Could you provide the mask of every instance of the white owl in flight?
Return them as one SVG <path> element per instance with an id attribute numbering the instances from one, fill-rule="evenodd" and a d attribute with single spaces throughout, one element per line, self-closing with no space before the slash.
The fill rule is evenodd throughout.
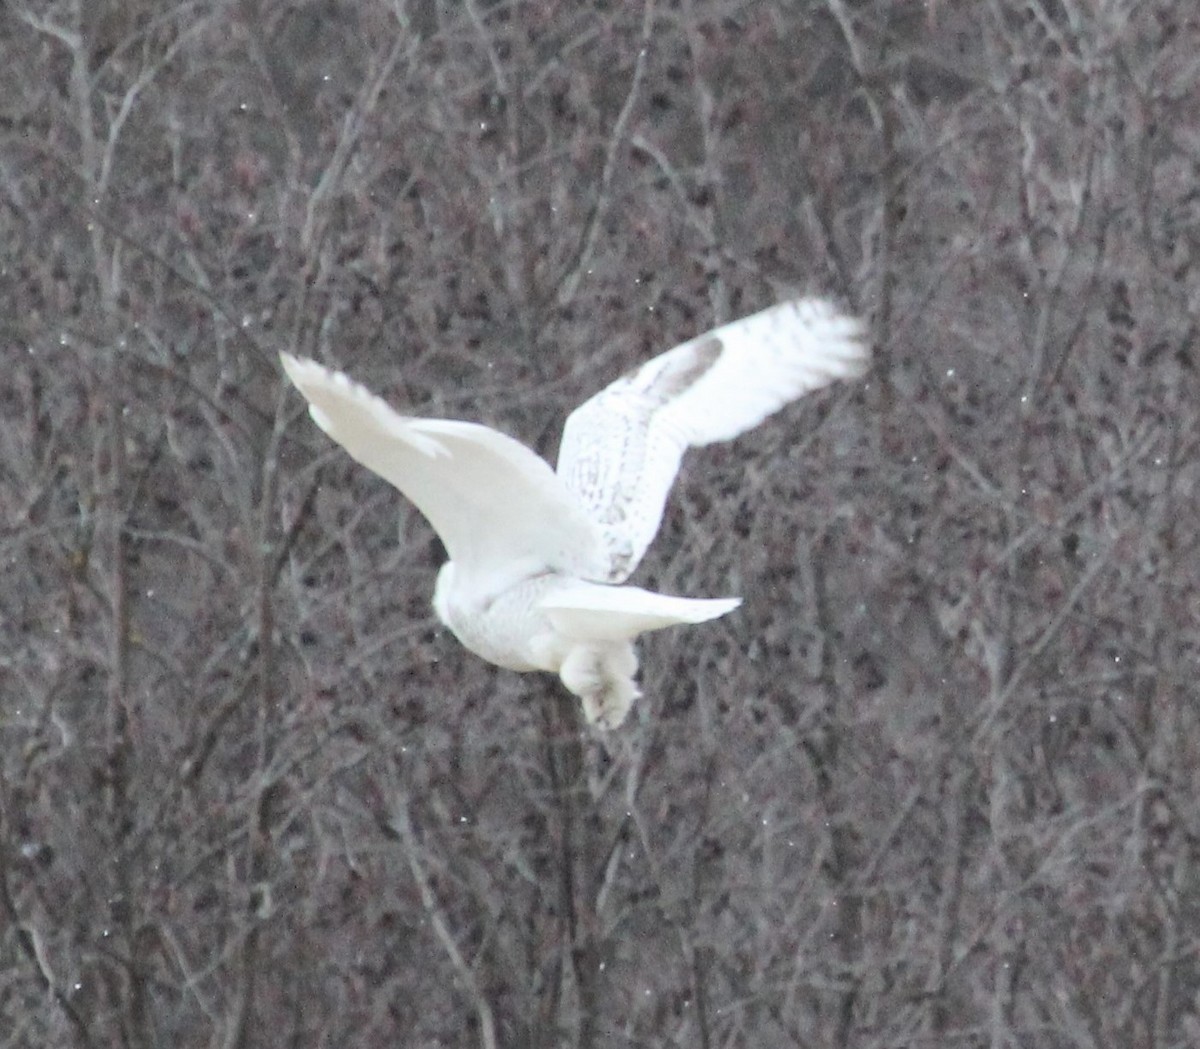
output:
<path id="1" fill-rule="evenodd" d="M 438 617 L 470 651 L 495 664 L 513 670 L 557 673 L 568 690 L 580 697 L 587 721 L 607 730 L 620 726 L 638 693 L 634 641 L 639 634 L 677 624 L 703 622 L 736 609 L 741 599 L 694 599 L 660 594 L 622 584 L 636 568 L 660 526 L 665 503 L 686 449 L 735 438 L 806 392 L 864 372 L 869 354 L 861 324 L 822 300 L 806 299 L 781 304 L 706 333 L 645 363 L 589 399 L 568 416 L 555 470 L 523 444 L 491 428 L 468 422 L 405 417 L 349 378 L 311 361 L 281 354 L 283 368 L 310 405 L 312 420 L 355 459 L 399 489 L 428 519 L 449 553 L 436 581 L 433 605 Z"/>

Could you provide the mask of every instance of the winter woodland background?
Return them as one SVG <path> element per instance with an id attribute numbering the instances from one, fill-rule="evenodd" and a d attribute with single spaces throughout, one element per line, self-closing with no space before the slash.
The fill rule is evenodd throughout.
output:
<path id="1" fill-rule="evenodd" d="M 0 1049 L 20 1047 L 888 1047 L 1182 1048 L 1200 1043 L 1200 552 L 1199 543 L 1200 11 L 1185 0 L 14 0 L 0 12 Z M 869 378 L 808 400 L 738 442 L 690 459 L 638 583 L 695 596 L 745 595 L 737 615 L 643 642 L 645 696 L 625 730 L 598 742 L 553 679 L 502 672 L 468 655 L 435 623 L 429 604 L 440 549 L 422 519 L 312 427 L 276 365 L 280 347 L 340 365 L 411 412 L 481 419 L 552 453 L 566 411 L 621 371 L 686 337 L 801 290 L 833 294 L 869 319 L 877 356 Z"/>

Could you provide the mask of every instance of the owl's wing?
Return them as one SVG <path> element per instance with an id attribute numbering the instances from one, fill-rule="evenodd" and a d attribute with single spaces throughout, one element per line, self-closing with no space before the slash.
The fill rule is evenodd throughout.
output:
<path id="1" fill-rule="evenodd" d="M 483 578 L 517 569 L 524 572 L 548 568 L 588 576 L 608 562 L 599 529 L 544 460 L 512 438 L 482 425 L 455 421 L 406 417 L 345 375 L 308 360 L 280 354 L 285 372 L 307 400 L 313 421 L 356 460 L 388 481 L 413 502 L 434 528 L 461 573 L 474 573 Z"/>
<path id="2" fill-rule="evenodd" d="M 667 497 L 684 453 L 688 448 L 731 439 L 755 426 L 793 400 L 838 379 L 860 375 L 870 358 L 862 324 L 823 300 L 807 299 L 784 303 L 713 330 L 655 358 L 608 386 L 576 409 L 566 421 L 556 471 L 602 529 L 609 554 L 608 570 L 596 579 L 620 583 L 633 572 L 659 528 Z"/>

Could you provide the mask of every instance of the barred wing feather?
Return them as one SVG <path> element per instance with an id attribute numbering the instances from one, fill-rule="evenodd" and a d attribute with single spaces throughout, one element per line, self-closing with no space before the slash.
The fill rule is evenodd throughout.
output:
<path id="1" fill-rule="evenodd" d="M 658 530 L 667 498 L 686 449 L 733 438 L 757 425 L 790 402 L 833 381 L 861 374 L 869 358 L 861 324 L 822 300 L 808 299 L 784 303 L 715 329 L 657 357 L 607 387 L 576 409 L 566 421 L 556 471 L 603 532 L 609 558 L 606 573 L 596 578 L 619 583 L 633 572 Z"/>

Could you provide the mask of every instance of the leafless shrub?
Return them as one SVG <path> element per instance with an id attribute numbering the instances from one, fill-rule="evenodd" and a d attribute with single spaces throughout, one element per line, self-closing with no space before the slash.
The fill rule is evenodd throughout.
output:
<path id="1" fill-rule="evenodd" d="M 0 277 L 4 378 L 0 386 L 0 1046 L 499 1045 L 1182 1046 L 1200 1037 L 1197 754 L 1198 486 L 1196 20 L 1186 4 L 688 0 L 583 5 L 545 0 L 345 0 L 146 3 L 21 0 L 0 15 Z M 800 288 L 840 294 L 873 321 L 878 363 L 867 383 L 793 410 L 683 476 L 642 581 L 678 593 L 746 595 L 737 618 L 645 642 L 645 699 L 621 735 L 593 741 L 553 681 L 505 674 L 469 657 L 440 631 L 427 604 L 440 551 L 416 512 L 316 436 L 275 372 L 276 348 L 335 361 L 413 412 L 477 418 L 549 447 L 568 407 L 657 348 Z"/>

